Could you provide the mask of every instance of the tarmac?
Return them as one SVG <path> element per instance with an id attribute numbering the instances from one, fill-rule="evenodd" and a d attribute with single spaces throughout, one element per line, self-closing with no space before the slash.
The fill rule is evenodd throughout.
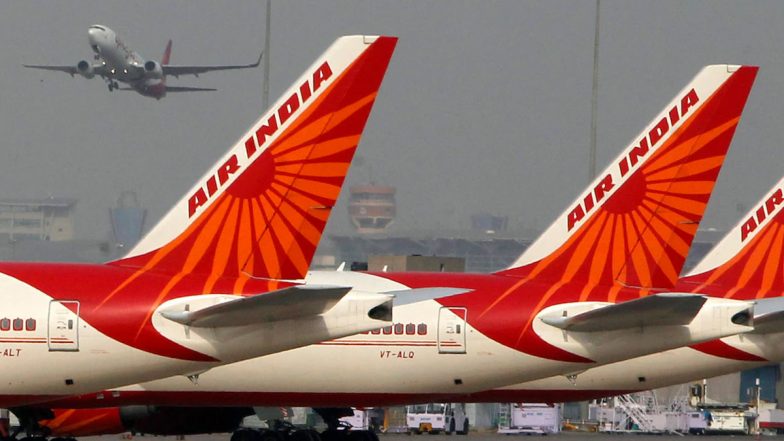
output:
<path id="1" fill-rule="evenodd" d="M 435 435 L 379 434 L 380 441 L 444 441 L 448 440 L 457 441 L 515 441 L 515 439 L 523 439 L 527 441 L 532 441 L 540 436 L 548 441 L 621 441 L 630 440 L 643 441 L 647 440 L 654 441 L 658 440 L 691 438 L 695 441 L 729 441 L 735 438 L 740 438 L 752 440 L 760 439 L 760 436 L 728 435 L 703 436 L 693 435 L 675 435 L 627 434 L 611 434 L 580 432 L 563 432 L 556 434 L 544 435 L 506 435 L 489 432 L 472 432 L 467 436 L 459 436 L 455 435 L 449 436 L 443 434 Z M 80 441 L 179 441 L 228 441 L 231 434 L 190 435 L 184 437 L 140 436 L 131 436 L 127 434 L 79 438 Z M 762 438 L 773 440 L 780 439 L 784 440 L 784 436 L 766 436 Z"/>

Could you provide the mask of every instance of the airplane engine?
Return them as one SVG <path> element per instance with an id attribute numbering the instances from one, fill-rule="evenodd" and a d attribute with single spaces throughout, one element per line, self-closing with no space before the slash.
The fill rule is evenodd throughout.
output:
<path id="1" fill-rule="evenodd" d="M 91 63 L 85 60 L 82 60 L 77 63 L 77 70 L 79 74 L 88 79 L 93 78 L 95 74 L 94 73 Z"/>
<path id="2" fill-rule="evenodd" d="M 163 71 L 161 65 L 157 62 L 152 60 L 148 60 L 150 61 L 145 62 L 144 66 L 145 72 L 148 77 L 157 78 L 163 78 Z"/>
<path id="3" fill-rule="evenodd" d="M 244 417 L 253 414 L 253 408 L 217 407 L 200 407 L 188 408 L 145 406 L 125 406 L 99 409 L 54 409 L 54 418 L 50 420 L 39 420 L 39 424 L 47 428 L 51 435 L 61 437 L 78 437 L 119 433 L 129 431 L 133 433 L 161 435 L 177 435 L 232 432 L 238 427 Z"/>

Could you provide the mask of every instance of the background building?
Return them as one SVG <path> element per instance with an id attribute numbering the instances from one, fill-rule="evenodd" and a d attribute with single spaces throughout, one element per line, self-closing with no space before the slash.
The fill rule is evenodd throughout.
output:
<path id="1" fill-rule="evenodd" d="M 72 240 L 74 235 L 73 220 L 73 208 L 76 203 L 76 199 L 64 198 L 50 198 L 46 199 L 0 199 L 0 241 L 34 240 L 55 241 Z"/>

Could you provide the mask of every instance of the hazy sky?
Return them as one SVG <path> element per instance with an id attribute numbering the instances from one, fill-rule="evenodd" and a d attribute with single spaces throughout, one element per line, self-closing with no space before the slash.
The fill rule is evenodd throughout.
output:
<path id="1" fill-rule="evenodd" d="M 470 214 L 481 210 L 509 216 L 511 227 L 543 230 L 587 185 L 595 1 L 389 1 L 273 1 L 270 100 L 274 100 L 338 35 L 361 33 L 395 35 L 401 38 L 358 151 L 364 165 L 352 167 L 348 184 L 373 180 L 398 187 L 398 230 L 468 227 Z M 264 39 L 264 1 L 74 1 L 62 2 L 19 0 L 0 3 L 0 198 L 60 196 L 77 198 L 77 235 L 82 238 L 106 238 L 109 232 L 107 208 L 114 205 L 122 190 L 134 190 L 148 211 L 148 228 L 193 185 L 195 181 L 261 113 L 262 69 L 171 79 L 171 84 L 219 88 L 217 92 L 170 95 L 159 102 L 130 92 L 109 92 L 102 81 L 22 68 L 23 63 L 73 64 L 92 55 L 87 43 L 87 26 L 98 22 L 114 29 L 127 44 L 148 58 L 159 59 L 168 38 L 173 39 L 172 64 L 252 63 L 260 50 Z M 620 151 L 703 65 L 715 63 L 754 64 L 762 66 L 703 225 L 725 229 L 739 220 L 738 204 L 748 207 L 784 174 L 784 1 L 654 1 L 602 0 L 598 129 L 599 170 Z M 348 226 L 344 196 L 326 233 L 346 233 Z"/>

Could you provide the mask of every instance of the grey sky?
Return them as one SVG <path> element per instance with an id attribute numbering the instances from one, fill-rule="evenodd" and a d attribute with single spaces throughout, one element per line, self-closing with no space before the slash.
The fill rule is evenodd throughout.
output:
<path id="1" fill-rule="evenodd" d="M 510 227 L 542 230 L 587 184 L 594 13 L 594 1 L 313 1 L 273 1 L 270 98 L 274 99 L 337 35 L 361 33 L 397 35 L 401 39 L 358 151 L 365 165 L 352 168 L 348 184 L 373 180 L 398 187 L 398 229 L 467 228 L 469 214 L 482 210 L 510 216 Z M 159 59 L 167 39 L 173 38 L 172 64 L 246 63 L 254 60 L 263 43 L 264 1 L 19 1 L 0 4 L 0 198 L 58 196 L 79 198 L 77 236 L 84 238 L 105 238 L 109 230 L 107 210 L 123 190 L 134 190 L 149 213 L 148 227 L 162 215 L 261 113 L 261 69 L 170 79 L 172 84 L 219 88 L 219 92 L 171 95 L 158 102 L 132 93 L 109 93 L 102 81 L 23 69 L 22 63 L 70 64 L 91 56 L 86 37 L 87 26 L 96 22 L 114 28 L 127 44 L 146 57 Z M 784 174 L 782 122 L 784 113 L 784 1 L 638 1 L 602 0 L 598 146 L 600 170 L 705 63 L 757 64 L 762 67 L 703 225 L 726 228 L 738 220 L 737 204 L 750 205 Z M 326 232 L 347 232 L 345 205 L 340 204 Z"/>

